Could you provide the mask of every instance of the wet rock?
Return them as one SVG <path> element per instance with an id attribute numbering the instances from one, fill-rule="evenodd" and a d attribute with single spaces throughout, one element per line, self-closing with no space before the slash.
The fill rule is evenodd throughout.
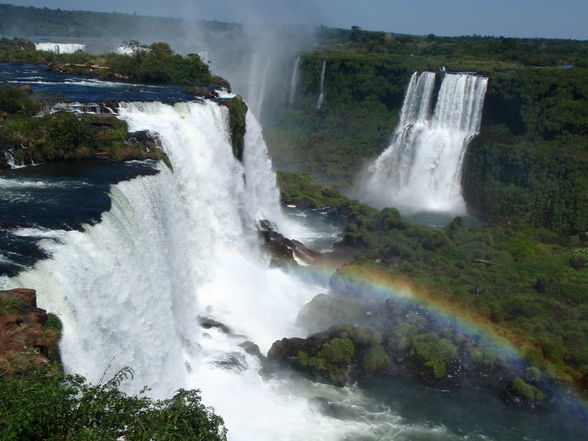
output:
<path id="1" fill-rule="evenodd" d="M 265 249 L 268 250 L 277 262 L 296 263 L 295 257 L 305 262 L 310 263 L 315 261 L 320 255 L 320 254 L 304 246 L 301 242 L 287 238 L 277 231 L 270 221 L 261 219 L 258 223 L 258 230 L 264 240 Z"/>
<path id="2" fill-rule="evenodd" d="M 205 329 L 216 329 L 226 334 L 232 334 L 232 330 L 226 325 L 211 318 L 207 317 L 199 317 L 199 322 L 201 326 Z"/>
<path id="3" fill-rule="evenodd" d="M 262 354 L 258 345 L 250 341 L 246 341 L 246 342 L 240 344 L 239 346 L 244 349 L 244 351 L 250 355 L 257 357 L 261 360 L 265 360 L 266 357 Z"/>
<path id="4" fill-rule="evenodd" d="M 215 362 L 217 366 L 227 369 L 244 371 L 247 367 L 246 357 L 242 354 L 237 352 L 227 354 L 223 359 L 218 360 Z"/>
<path id="5" fill-rule="evenodd" d="M 186 93 L 194 95 L 205 98 L 218 98 L 218 92 L 212 87 L 203 86 L 199 86 L 195 85 L 185 90 Z"/>

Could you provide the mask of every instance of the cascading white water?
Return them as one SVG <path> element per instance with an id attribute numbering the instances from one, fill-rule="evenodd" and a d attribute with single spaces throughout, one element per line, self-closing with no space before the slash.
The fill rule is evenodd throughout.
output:
<path id="1" fill-rule="evenodd" d="M 53 256 L 11 279 L 9 285 L 37 288 L 39 305 L 58 314 L 64 324 L 64 336 L 60 346 L 66 370 L 82 374 L 93 382 L 109 376 L 125 365 L 135 370 L 133 382 L 125 387 L 134 392 L 149 384 L 155 397 L 167 396 L 180 387 L 201 389 L 204 401 L 224 417 L 232 440 L 341 440 L 348 434 L 371 431 L 368 424 L 356 421 L 343 422 L 321 415 L 309 405 L 308 399 L 319 393 L 308 381 L 294 388 L 281 380 L 264 381 L 259 374 L 259 360 L 245 352 L 239 345 L 246 340 L 253 340 L 264 353 L 275 339 L 302 333 L 293 325 L 299 308 L 325 287 L 314 286 L 283 270 L 268 267 L 267 259 L 261 251 L 249 205 L 243 167 L 233 156 L 229 140 L 226 109 L 214 103 L 191 103 L 172 106 L 156 103 L 121 104 L 120 117 L 128 122 L 130 130 L 148 129 L 157 133 L 174 167 L 173 173 L 163 167 L 158 175 L 138 178 L 112 186 L 112 208 L 96 226 L 86 226 L 84 231 L 56 232 L 41 245 Z M 198 315 L 211 317 L 232 327 L 233 337 L 214 329 L 203 332 L 199 326 Z"/>
<path id="2" fill-rule="evenodd" d="M 319 95 L 317 101 L 316 108 L 317 110 L 321 110 L 321 109 L 324 104 L 326 99 L 325 90 L 325 82 L 326 64 L 326 60 L 324 60 L 322 66 L 320 82 L 319 89 Z"/>
<path id="3" fill-rule="evenodd" d="M 468 74 L 444 74 L 433 116 L 430 111 L 435 82 L 435 74 L 430 72 L 412 75 L 405 98 L 400 121 L 394 133 L 392 143 L 369 168 L 361 180 L 357 194 L 360 199 L 378 208 L 396 207 L 406 214 L 421 212 L 445 212 L 453 214 L 465 214 L 465 207 L 461 187 L 462 165 L 467 147 L 480 128 L 483 104 L 488 81 L 486 77 Z"/>
<path id="4" fill-rule="evenodd" d="M 246 118 L 247 131 L 245 137 L 245 147 L 243 157 L 243 163 L 245 170 L 246 189 L 245 193 L 248 212 L 257 220 L 263 219 L 270 220 L 279 231 L 287 237 L 305 242 L 314 237 L 314 233 L 300 224 L 293 221 L 283 214 L 280 199 L 280 193 L 277 183 L 276 177 L 264 138 L 261 126 L 253 114 L 248 112 Z"/>
<path id="5" fill-rule="evenodd" d="M 243 164 L 245 169 L 247 206 L 255 219 L 271 219 L 277 223 L 281 222 L 283 218 L 280 202 L 280 195 L 276 180 L 276 176 L 272 168 L 272 163 L 268 153 L 267 147 L 263 138 L 262 128 L 252 112 L 247 112 L 246 119 L 246 123 L 247 129 L 245 137 L 245 146 L 243 156 Z"/>
<path id="6" fill-rule="evenodd" d="M 296 91 L 299 79 L 299 70 L 301 58 L 297 57 L 295 61 L 292 75 L 291 80 L 289 98 L 288 103 L 291 107 L 295 99 Z"/>
<path id="7" fill-rule="evenodd" d="M 65 54 L 74 53 L 79 50 L 85 50 L 85 44 L 69 43 L 62 43 L 42 42 L 39 43 L 35 43 L 36 50 L 41 51 L 51 52 L 59 54 Z"/>

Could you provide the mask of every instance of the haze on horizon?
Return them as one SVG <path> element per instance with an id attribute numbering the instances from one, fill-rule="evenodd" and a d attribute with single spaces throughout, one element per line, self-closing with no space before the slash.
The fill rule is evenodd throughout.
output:
<path id="1" fill-rule="evenodd" d="M 28 6 L 107 12 L 114 12 L 182 18 L 194 18 L 232 22 L 307 24 L 344 28 L 356 25 L 368 30 L 421 35 L 433 34 L 443 36 L 476 35 L 489 36 L 558 38 L 588 40 L 588 3 L 584 0 L 561 0 L 557 2 L 546 0 L 519 0 L 515 2 L 504 0 L 416 0 L 218 0 L 212 2 L 205 0 L 168 0 L 164 2 L 149 0 L 104 0 L 100 2 L 81 0 L 13 0 L 0 3 Z"/>

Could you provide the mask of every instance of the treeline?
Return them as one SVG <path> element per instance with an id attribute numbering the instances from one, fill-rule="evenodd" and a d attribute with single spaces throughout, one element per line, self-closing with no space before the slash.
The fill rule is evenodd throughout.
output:
<path id="1" fill-rule="evenodd" d="M 22 38 L 4 39 L 3 37 L 0 41 L 0 62 L 45 64 L 50 63 L 49 70 L 57 72 L 78 75 L 86 75 L 108 80 L 117 80 L 161 84 L 182 84 L 191 85 L 195 84 L 230 88 L 229 83 L 222 78 L 212 74 L 207 64 L 203 62 L 197 54 L 190 54 L 183 56 L 175 53 L 167 43 L 158 42 L 147 45 L 142 45 L 134 39 L 129 43 L 134 53 L 127 55 L 123 55 L 111 53 L 100 55 L 93 55 L 82 50 L 71 54 L 58 54 L 50 52 L 35 50 L 34 44 Z"/>
<path id="2" fill-rule="evenodd" d="M 529 66 L 545 66 L 572 65 L 588 67 L 588 41 L 536 38 L 509 38 L 477 35 L 453 37 L 443 37 L 432 34 L 425 36 L 417 36 L 380 32 L 365 31 L 354 25 L 350 30 L 340 29 L 321 28 L 319 32 L 320 50 L 354 53 L 386 54 L 410 56 L 441 56 L 447 58 L 461 58 L 474 57 L 506 62 L 514 62 Z"/>
<path id="3" fill-rule="evenodd" d="M 157 37 L 164 40 L 177 39 L 182 31 L 181 20 L 176 18 L 164 18 L 116 13 L 108 13 L 84 11 L 67 11 L 56 9 L 17 6 L 5 4 L 0 4 L 0 35 L 9 36 L 46 36 L 100 38 L 110 39 L 153 38 Z"/>

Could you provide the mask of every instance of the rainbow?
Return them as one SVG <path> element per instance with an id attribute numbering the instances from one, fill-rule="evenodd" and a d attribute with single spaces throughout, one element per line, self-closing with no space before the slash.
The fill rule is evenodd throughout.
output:
<path id="1" fill-rule="evenodd" d="M 498 356 L 513 363 L 526 364 L 524 354 L 521 349 L 526 345 L 533 345 L 532 341 L 516 332 L 497 325 L 484 316 L 474 311 L 469 310 L 463 305 L 440 294 L 429 288 L 417 285 L 402 277 L 392 275 L 382 270 L 377 263 L 366 262 L 359 265 L 342 267 L 334 264 L 321 262 L 317 265 L 310 265 L 302 267 L 302 274 L 321 280 L 327 284 L 336 270 L 340 270 L 340 276 L 337 283 L 343 283 L 346 290 L 352 290 L 357 293 L 368 292 L 383 299 L 391 298 L 398 302 L 408 306 L 412 305 L 425 310 L 439 322 L 444 323 L 467 335 L 475 338 Z M 576 402 L 584 411 L 588 411 L 588 398 L 585 391 L 579 390 L 571 391 L 566 388 L 561 391 L 572 393 Z M 552 379 L 561 385 L 570 384 L 571 379 L 560 376 L 558 371 L 553 365 L 547 364 L 544 369 Z"/>

